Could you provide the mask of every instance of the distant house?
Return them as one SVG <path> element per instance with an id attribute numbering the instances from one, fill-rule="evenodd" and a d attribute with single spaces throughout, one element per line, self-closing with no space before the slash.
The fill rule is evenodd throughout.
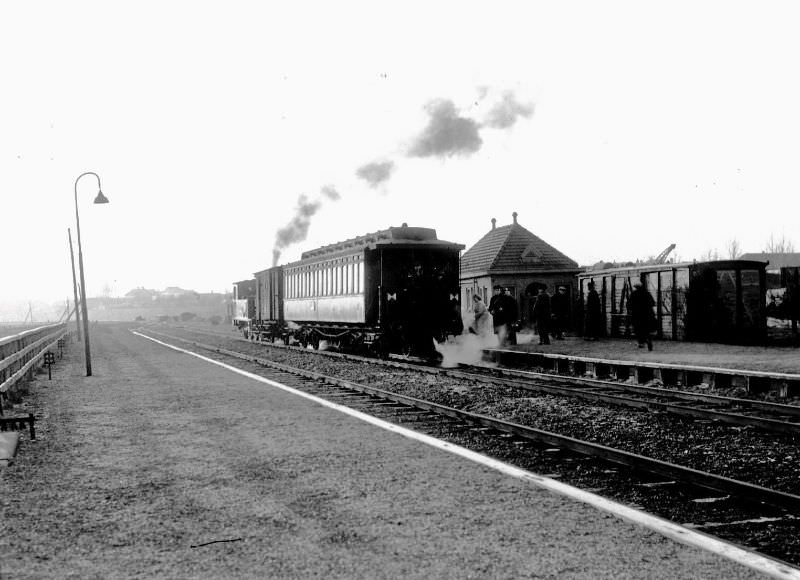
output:
<path id="1" fill-rule="evenodd" d="M 153 300 L 158 295 L 157 291 L 141 287 L 131 290 L 125 294 L 125 298 L 136 300 Z"/>
<path id="2" fill-rule="evenodd" d="M 177 287 L 166 287 L 161 293 L 160 291 L 160 296 L 167 297 L 182 297 L 186 296 L 197 295 L 197 292 L 191 290 L 187 290 Z"/>
<path id="3" fill-rule="evenodd" d="M 462 311 L 471 311 L 473 294 L 479 294 L 488 305 L 494 286 L 508 287 L 517 301 L 521 320 L 527 323 L 531 322 L 530 312 L 538 289 L 544 287 L 551 296 L 559 286 L 566 286 L 572 304 L 576 295 L 576 275 L 583 270 L 576 262 L 516 222 L 518 213 L 513 212 L 513 224 L 497 227 L 494 217 L 492 221 L 492 229 L 462 255 L 460 269 L 460 282 L 462 297 Z"/>

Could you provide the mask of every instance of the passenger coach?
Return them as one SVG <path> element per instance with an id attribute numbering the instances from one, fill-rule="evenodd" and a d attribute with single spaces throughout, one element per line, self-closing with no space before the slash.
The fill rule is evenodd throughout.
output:
<path id="1" fill-rule="evenodd" d="M 435 229 L 406 226 L 395 227 L 305 252 L 299 261 L 257 272 L 256 316 L 251 330 L 259 337 L 293 339 L 317 347 L 322 340 L 350 345 L 363 344 L 383 350 L 429 353 L 433 350 L 433 342 L 461 332 L 459 293 L 459 255 L 464 245 L 438 240 Z"/>

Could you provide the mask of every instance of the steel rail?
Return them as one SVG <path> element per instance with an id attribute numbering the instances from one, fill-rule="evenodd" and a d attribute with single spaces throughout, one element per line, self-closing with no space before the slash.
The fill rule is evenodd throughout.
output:
<path id="1" fill-rule="evenodd" d="M 572 397 L 641 409 L 660 411 L 679 416 L 715 421 L 737 426 L 751 426 L 774 432 L 792 435 L 800 433 L 800 423 L 721 410 L 706 409 L 659 401 L 637 399 L 616 394 L 585 390 L 570 386 L 533 383 L 510 377 L 530 374 L 540 379 L 590 385 L 607 389 L 627 391 L 688 401 L 706 402 L 715 404 L 722 403 L 729 407 L 740 405 L 781 415 L 800 416 L 800 406 L 713 395 L 698 394 L 672 389 L 627 384 L 586 378 L 491 367 L 480 365 L 466 365 L 464 366 L 491 370 L 496 376 L 459 370 L 371 358 L 352 354 L 314 351 L 321 355 L 352 360 L 369 361 L 375 364 L 472 380 L 521 388 L 530 391 Z M 192 332 L 257 344 L 242 338 L 188 329 Z M 272 348 L 294 349 L 306 352 L 305 348 L 284 345 L 268 344 Z"/>
<path id="2" fill-rule="evenodd" d="M 464 365 L 469 368 L 476 368 L 488 370 L 501 375 L 517 376 L 521 378 L 531 378 L 554 379 L 591 386 L 606 387 L 614 389 L 692 401 L 699 401 L 723 404 L 727 406 L 738 406 L 754 408 L 778 414 L 796 416 L 800 417 L 800 406 L 788 404 L 701 393 L 697 393 L 673 388 L 648 386 L 583 377 L 566 376 L 554 373 L 492 367 L 488 365 Z"/>
<path id="3" fill-rule="evenodd" d="M 738 496 L 749 501 L 762 502 L 776 507 L 800 510 L 800 496 L 658 460 L 602 445 L 506 421 L 485 415 L 460 410 L 417 398 L 399 394 L 306 370 L 287 366 L 250 355 L 147 329 L 151 333 L 185 343 L 214 352 L 293 374 L 401 403 L 417 408 L 453 418 L 457 420 L 480 424 L 486 427 L 528 439 L 542 442 L 582 454 L 600 458 L 614 463 L 686 482 L 720 492 Z"/>

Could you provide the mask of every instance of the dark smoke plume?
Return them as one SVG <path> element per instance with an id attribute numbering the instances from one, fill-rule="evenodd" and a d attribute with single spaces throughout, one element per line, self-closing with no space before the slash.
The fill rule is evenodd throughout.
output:
<path id="1" fill-rule="evenodd" d="M 338 191 L 331 185 L 326 185 L 321 188 L 320 192 L 323 196 L 332 201 L 337 201 L 342 198 Z"/>
<path id="2" fill-rule="evenodd" d="M 528 118 L 533 114 L 534 110 L 533 105 L 527 105 L 518 102 L 512 92 L 506 92 L 503 96 L 502 101 L 498 102 L 488 113 L 485 121 L 485 125 L 492 128 L 505 129 L 512 127 L 520 117 Z"/>
<path id="3" fill-rule="evenodd" d="M 317 212 L 321 205 L 319 201 L 310 202 L 305 195 L 301 195 L 298 199 L 298 204 L 295 215 L 288 224 L 279 230 L 276 234 L 275 242 L 273 252 L 273 266 L 277 265 L 280 256 L 283 249 L 294 243 L 305 240 L 308 232 L 312 216 Z"/>
<path id="4" fill-rule="evenodd" d="M 458 112 L 453 102 L 449 100 L 437 100 L 428 104 L 426 109 L 430 117 L 428 125 L 415 140 L 408 152 L 409 157 L 429 157 L 434 156 L 443 157 L 473 154 L 481 148 L 483 142 L 479 134 L 479 124 L 473 119 L 459 116 Z"/>
<path id="5" fill-rule="evenodd" d="M 395 166 L 394 161 L 385 161 L 383 162 L 374 162 L 364 165 L 356 170 L 356 175 L 369 183 L 370 187 L 374 188 L 390 178 Z"/>

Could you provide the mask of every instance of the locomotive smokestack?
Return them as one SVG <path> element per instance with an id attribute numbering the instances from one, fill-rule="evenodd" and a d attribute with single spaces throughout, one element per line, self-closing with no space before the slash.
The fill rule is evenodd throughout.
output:
<path id="1" fill-rule="evenodd" d="M 513 212 L 512 215 L 514 225 L 515 224 L 517 224 L 517 216 L 518 216 L 517 212 Z"/>
<path id="2" fill-rule="evenodd" d="M 491 219 L 492 226 L 492 230 L 494 230 L 496 227 L 496 219 L 494 218 Z"/>

